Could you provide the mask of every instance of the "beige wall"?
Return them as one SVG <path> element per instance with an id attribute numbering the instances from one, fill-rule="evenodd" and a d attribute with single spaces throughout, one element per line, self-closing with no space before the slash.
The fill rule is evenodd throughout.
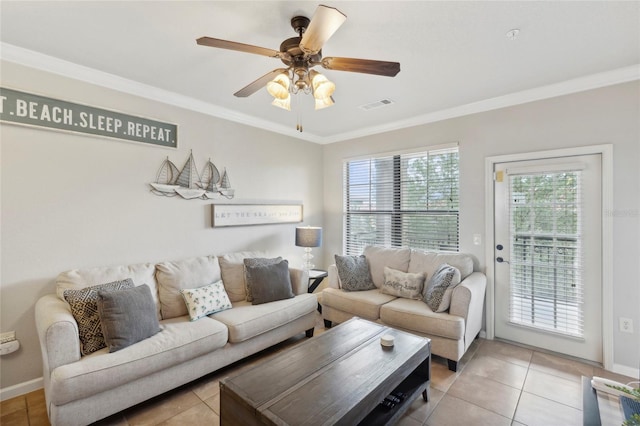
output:
<path id="1" fill-rule="evenodd" d="M 640 352 L 640 288 L 638 284 L 640 251 L 640 166 L 640 83 L 634 82 L 488 112 L 329 145 L 324 148 L 324 258 L 330 263 L 335 253 L 342 253 L 342 160 L 354 156 L 436 145 L 449 142 L 459 142 L 460 158 L 460 250 L 474 255 L 478 261 L 477 268 L 482 271 L 491 259 L 485 259 L 485 247 L 473 245 L 473 234 L 481 234 L 485 242 L 485 158 L 491 156 L 603 144 L 614 144 L 614 180 L 613 259 L 614 363 L 639 371 Z M 635 325 L 635 334 L 623 334 L 618 331 L 619 316 L 633 318 Z"/>
<path id="2" fill-rule="evenodd" d="M 286 256 L 294 264 L 301 263 L 301 249 L 294 246 L 294 224 L 212 229 L 211 224 L 211 202 L 160 197 L 152 194 L 148 185 L 154 178 L 164 158 L 168 156 L 181 168 L 192 149 L 199 169 L 210 157 L 219 168 L 227 167 L 236 195 L 235 200 L 300 201 L 304 204 L 305 224 L 321 225 L 323 183 L 318 162 L 322 157 L 321 146 L 53 75 L 2 62 L 2 86 L 178 124 L 178 150 L 84 135 L 3 124 L 0 132 L 1 156 L 1 261 L 0 290 L 1 302 L 0 331 L 15 330 L 22 347 L 18 352 L 0 358 L 1 389 L 41 377 L 41 356 L 34 323 L 34 304 L 41 295 L 54 292 L 54 279 L 59 272 L 73 268 L 167 260 L 248 249 L 263 249 Z"/>

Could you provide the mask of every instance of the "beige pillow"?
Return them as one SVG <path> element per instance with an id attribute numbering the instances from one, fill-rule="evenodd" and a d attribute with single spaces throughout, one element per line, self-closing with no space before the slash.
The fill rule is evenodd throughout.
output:
<path id="1" fill-rule="evenodd" d="M 420 273 L 407 273 L 387 267 L 384 267 L 384 282 L 381 288 L 382 293 L 410 299 L 414 299 L 418 300 L 422 299 L 422 294 L 425 278 L 424 274 Z"/>
<path id="2" fill-rule="evenodd" d="M 265 258 L 269 256 L 264 252 L 250 251 L 226 254 L 218 258 L 220 266 L 222 279 L 229 298 L 231 302 L 238 302 L 246 300 L 247 296 L 246 291 L 246 286 L 244 266 L 244 258 Z"/>
<path id="3" fill-rule="evenodd" d="M 369 264 L 371 277 L 373 282 L 377 288 L 381 288 L 384 282 L 384 267 L 387 266 L 400 271 L 407 272 L 411 255 L 411 249 L 405 248 L 391 248 L 375 246 L 366 246 L 363 252 L 367 259 Z"/>
<path id="4" fill-rule="evenodd" d="M 218 259 L 214 256 L 207 256 L 205 257 L 198 257 L 177 261 L 160 263 L 156 265 L 157 271 L 156 276 L 159 287 L 159 291 L 162 315 L 163 319 L 167 319 L 187 315 L 188 313 L 181 291 L 184 289 L 191 289 L 206 286 L 221 280 L 221 276 L 220 267 L 218 263 Z"/>

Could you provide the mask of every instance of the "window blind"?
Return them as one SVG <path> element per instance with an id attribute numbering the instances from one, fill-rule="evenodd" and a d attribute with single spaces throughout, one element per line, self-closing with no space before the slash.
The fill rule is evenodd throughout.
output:
<path id="1" fill-rule="evenodd" d="M 510 280 L 510 322 L 517 324 L 578 337 L 583 337 L 583 295 L 582 274 L 583 266 L 581 244 L 581 172 L 576 170 L 549 173 L 510 175 L 510 229 L 511 233 Z"/>
<path id="2" fill-rule="evenodd" d="M 459 181 L 458 148 L 436 150 L 405 154 L 393 154 L 345 162 L 343 171 L 344 209 L 344 254 L 361 254 L 366 245 L 376 245 L 454 251 L 459 251 Z"/>

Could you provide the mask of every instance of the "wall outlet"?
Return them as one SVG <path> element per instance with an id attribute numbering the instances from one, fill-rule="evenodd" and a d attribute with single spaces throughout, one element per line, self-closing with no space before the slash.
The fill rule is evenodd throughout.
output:
<path id="1" fill-rule="evenodd" d="M 632 333 L 633 333 L 633 320 L 629 318 L 625 318 L 621 317 L 619 319 L 619 328 L 621 332 Z"/>
<path id="2" fill-rule="evenodd" d="M 8 332 L 0 333 L 0 344 L 3 343 L 5 343 L 16 340 L 15 333 L 15 331 L 10 331 Z"/>
<path id="3" fill-rule="evenodd" d="M 481 245 L 481 240 L 482 242 L 481 235 L 482 234 L 473 234 L 473 244 L 476 245 Z"/>

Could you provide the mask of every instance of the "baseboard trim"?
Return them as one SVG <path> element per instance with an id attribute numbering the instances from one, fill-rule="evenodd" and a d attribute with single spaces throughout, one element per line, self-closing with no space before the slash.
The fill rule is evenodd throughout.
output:
<path id="1" fill-rule="evenodd" d="M 0 401 L 4 401 L 18 396 L 23 395 L 36 390 L 42 389 L 44 386 L 44 382 L 42 377 L 25 382 L 21 383 L 5 388 L 0 389 Z"/>
<path id="2" fill-rule="evenodd" d="M 627 366 L 614 363 L 612 367 L 612 372 L 626 376 L 636 379 L 640 379 L 640 369 Z"/>

